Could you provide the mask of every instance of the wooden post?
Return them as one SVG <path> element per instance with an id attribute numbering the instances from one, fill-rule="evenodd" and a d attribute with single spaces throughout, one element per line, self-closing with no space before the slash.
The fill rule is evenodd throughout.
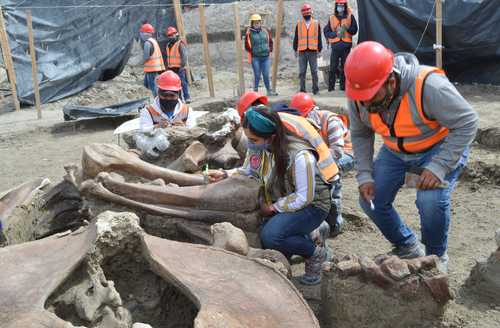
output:
<path id="1" fill-rule="evenodd" d="M 243 62 L 242 43 L 240 26 L 239 5 L 238 1 L 233 3 L 235 22 L 235 28 L 234 32 L 235 36 L 235 42 L 237 59 L 238 71 L 238 77 L 239 83 L 238 96 L 241 96 L 245 91 L 245 86 L 243 66 Z"/>
<path id="2" fill-rule="evenodd" d="M 272 72 L 272 90 L 276 93 L 277 77 L 278 68 L 280 57 L 280 43 L 283 24 L 284 11 L 284 7 L 283 0 L 278 0 L 277 5 L 276 33 L 274 47 L 274 52 Z"/>
<path id="3" fill-rule="evenodd" d="M 7 71 L 10 83 L 13 101 L 14 102 L 15 110 L 18 111 L 20 110 L 20 104 L 17 96 L 16 83 L 16 79 L 13 62 L 12 60 L 10 47 L 8 41 L 8 35 L 6 31 L 5 22 L 4 20 L 2 7 L 0 5 L 0 44 L 1 44 L 4 61 Z"/>
<path id="4" fill-rule="evenodd" d="M 183 22 L 181 5 L 179 0 L 173 0 L 174 6 L 174 10 L 176 21 L 177 28 L 181 38 L 186 41 L 186 45 L 187 45 L 187 41 Z M 186 57 L 186 68 L 185 66 L 187 79 L 189 84 L 192 84 L 191 74 L 190 73 L 189 66 L 188 57 Z"/>
<path id="5" fill-rule="evenodd" d="M 40 119 L 42 118 L 40 99 L 39 85 L 37 77 L 37 71 L 36 52 L 34 42 L 32 23 L 32 15 L 31 10 L 27 10 L 27 22 L 29 37 L 29 46 L 32 64 L 32 75 L 34 90 L 36 110 L 37 110 L 37 118 Z"/>
<path id="6" fill-rule="evenodd" d="M 442 0 L 435 0 L 436 2 L 436 43 L 435 47 L 436 53 L 436 66 L 440 68 L 444 67 L 443 66 L 443 48 L 442 25 Z"/>
<path id="7" fill-rule="evenodd" d="M 213 80 L 211 63 L 209 50 L 208 39 L 206 28 L 205 17 L 205 8 L 203 3 L 199 3 L 200 26 L 200 31 L 202 36 L 203 46 L 203 50 L 204 60 L 206 68 L 208 83 L 210 96 L 213 97 L 215 96 Z"/>

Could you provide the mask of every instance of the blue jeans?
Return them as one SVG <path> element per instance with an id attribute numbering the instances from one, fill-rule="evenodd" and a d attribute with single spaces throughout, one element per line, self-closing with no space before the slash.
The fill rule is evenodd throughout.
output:
<path id="1" fill-rule="evenodd" d="M 342 194 L 341 190 L 342 186 L 341 178 L 333 183 L 330 191 L 331 195 L 331 208 L 326 219 L 327 222 L 332 230 L 333 230 L 336 224 L 342 225 L 343 219 L 341 211 L 342 207 Z"/>
<path id="2" fill-rule="evenodd" d="M 178 74 L 181 80 L 182 88 L 182 92 L 184 101 L 190 99 L 190 95 L 189 94 L 187 77 L 186 70 L 185 68 L 180 68 L 178 72 Z"/>
<path id="3" fill-rule="evenodd" d="M 260 83 L 260 79 L 261 73 L 263 78 L 265 87 L 269 93 L 270 89 L 269 74 L 270 66 L 270 60 L 269 56 L 266 57 L 252 57 L 252 66 L 254 74 L 254 91 L 258 91 L 259 83 Z"/>
<path id="4" fill-rule="evenodd" d="M 389 242 L 396 246 L 409 246 L 416 242 L 417 238 L 413 232 L 403 221 L 392 205 L 397 193 L 404 183 L 406 171 L 411 167 L 424 167 L 440 149 L 440 145 L 438 144 L 425 153 L 399 156 L 394 152 L 384 145 L 381 149 L 374 164 L 375 196 L 373 201 L 375 208 L 374 212 L 370 208 L 370 204 L 360 197 L 360 204 L 364 211 L 374 222 Z M 448 183 L 448 187 L 429 190 L 417 190 L 416 204 L 420 217 L 422 242 L 425 246 L 427 255 L 434 254 L 441 257 L 447 250 L 448 233 L 451 215 L 450 210 L 450 197 L 460 173 L 467 161 L 469 151 L 468 147 L 461 156 L 457 168 L 446 175 L 445 179 Z"/>
<path id="5" fill-rule="evenodd" d="M 157 95 L 156 76 L 157 78 L 158 72 L 146 72 L 144 78 L 144 86 L 148 89 L 152 91 L 153 97 L 156 97 Z"/>
<path id="6" fill-rule="evenodd" d="M 260 235 L 262 244 L 264 249 L 274 249 L 279 251 L 289 258 L 293 255 L 300 255 L 306 258 L 312 257 L 316 246 L 314 242 L 309 238 L 309 234 L 321 224 L 326 218 L 328 213 L 323 210 L 318 208 L 313 205 L 308 206 L 296 212 L 284 213 L 280 213 L 273 216 L 263 225 Z"/>
<path id="7" fill-rule="evenodd" d="M 337 163 L 340 168 L 342 171 L 342 173 L 345 173 L 350 171 L 354 168 L 355 162 L 354 164 L 354 159 L 352 155 L 344 152 L 341 158 L 337 160 Z"/>

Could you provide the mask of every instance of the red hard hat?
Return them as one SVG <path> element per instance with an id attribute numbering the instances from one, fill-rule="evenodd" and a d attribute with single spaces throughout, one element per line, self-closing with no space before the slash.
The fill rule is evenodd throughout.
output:
<path id="1" fill-rule="evenodd" d="M 176 28 L 172 26 L 169 26 L 167 30 L 167 36 L 171 36 L 177 34 L 178 32 Z"/>
<path id="2" fill-rule="evenodd" d="M 289 107 L 295 109 L 299 110 L 301 116 L 306 117 L 309 113 L 315 106 L 315 103 L 312 97 L 308 94 L 303 92 L 299 92 L 294 95 L 291 100 Z"/>
<path id="3" fill-rule="evenodd" d="M 346 0 L 335 0 L 335 4 L 346 4 L 349 2 Z"/>
<path id="4" fill-rule="evenodd" d="M 346 82 L 346 94 L 348 98 L 355 100 L 363 101 L 370 100 L 377 92 L 387 79 L 393 69 L 394 56 L 392 52 L 381 44 L 373 41 L 367 41 L 361 43 L 351 51 L 346 60 L 344 71 Z"/>
<path id="5" fill-rule="evenodd" d="M 311 5 L 306 3 L 306 4 L 303 5 L 301 9 L 301 13 L 303 14 L 312 13 L 312 7 Z"/>
<path id="6" fill-rule="evenodd" d="M 155 31 L 154 27 L 150 24 L 147 23 L 142 25 L 139 31 L 141 32 L 148 33 L 154 33 Z"/>
<path id="7" fill-rule="evenodd" d="M 237 104 L 238 113 L 239 113 L 241 119 L 243 119 L 244 115 L 246 111 L 254 102 L 258 100 L 259 101 L 263 104 L 266 105 L 268 104 L 268 98 L 265 96 L 257 92 L 253 91 L 246 91 L 240 98 Z"/>
<path id="8" fill-rule="evenodd" d="M 178 75 L 174 72 L 170 70 L 164 72 L 157 77 L 156 82 L 158 88 L 163 90 L 170 91 L 175 91 L 177 92 L 181 90 L 181 81 Z"/>

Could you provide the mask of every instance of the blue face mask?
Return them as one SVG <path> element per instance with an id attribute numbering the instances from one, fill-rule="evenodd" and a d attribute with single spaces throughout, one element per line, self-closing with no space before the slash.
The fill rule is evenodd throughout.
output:
<path id="1" fill-rule="evenodd" d="M 247 146 L 249 150 L 258 151 L 262 151 L 267 150 L 270 148 L 270 144 L 266 142 L 261 144 L 256 144 L 252 142 L 248 141 L 248 145 Z"/>

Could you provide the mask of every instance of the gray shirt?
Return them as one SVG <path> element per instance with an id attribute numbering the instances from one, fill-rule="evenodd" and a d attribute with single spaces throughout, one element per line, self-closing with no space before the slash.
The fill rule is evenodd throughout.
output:
<path id="1" fill-rule="evenodd" d="M 425 167 L 443 181 L 446 174 L 455 169 L 462 153 L 473 141 L 476 133 L 478 122 L 478 116 L 469 104 L 460 94 L 446 76 L 439 74 L 430 74 L 426 80 L 423 89 L 423 108 L 425 113 L 430 119 L 435 120 L 441 125 L 449 129 L 449 133 L 442 143 L 440 150 Z M 370 127 L 363 123 L 354 102 L 349 99 L 348 104 L 351 134 L 354 156 L 357 162 L 357 180 L 359 185 L 373 181 L 372 171 L 374 151 L 374 132 Z M 418 60 L 411 54 L 401 53 L 396 55 L 394 69 L 400 76 L 400 92 L 398 96 L 400 99 L 414 83 L 419 70 Z M 384 120 L 388 123 L 392 123 L 400 103 L 396 102 L 384 115 Z M 419 156 L 395 152 L 396 155 L 406 159 L 410 156 Z M 360 112 L 366 110 L 363 106 L 359 107 Z"/>

